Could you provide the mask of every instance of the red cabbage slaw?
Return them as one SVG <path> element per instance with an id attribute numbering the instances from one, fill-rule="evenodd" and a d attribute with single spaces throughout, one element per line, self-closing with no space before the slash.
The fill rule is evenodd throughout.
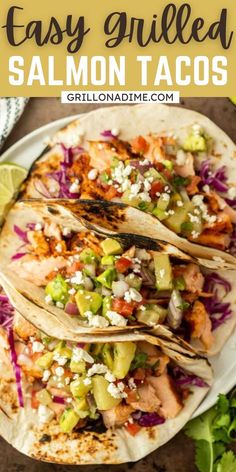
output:
<path id="1" fill-rule="evenodd" d="M 80 146 L 74 147 L 66 147 L 63 143 L 59 143 L 62 149 L 64 157 L 63 161 L 60 164 L 60 170 L 56 171 L 52 173 L 48 173 L 47 176 L 57 182 L 59 188 L 57 194 L 52 195 L 48 189 L 42 181 L 38 180 L 34 181 L 34 185 L 37 191 L 45 198 L 63 198 L 76 199 L 80 197 L 79 193 L 70 191 L 71 182 L 67 175 L 67 171 L 72 165 L 74 161 L 75 156 L 79 155 L 80 153 L 84 152 L 84 148 Z"/>
<path id="2" fill-rule="evenodd" d="M 205 277 L 205 281 L 203 290 L 209 293 L 213 293 L 213 296 L 209 298 L 202 298 L 202 303 L 204 304 L 207 311 L 211 319 L 212 325 L 212 330 L 214 330 L 225 322 L 232 316 L 232 311 L 230 302 L 222 302 L 223 298 L 231 291 L 232 287 L 229 281 L 220 276 L 216 273 L 211 273 Z M 223 295 L 219 296 L 219 286 L 223 291 Z"/>
<path id="3" fill-rule="evenodd" d="M 220 192 L 227 192 L 228 189 L 226 171 L 227 170 L 226 166 L 223 166 L 219 168 L 214 172 L 212 171 L 211 160 L 207 160 L 202 162 L 199 170 L 199 174 L 202 180 L 201 184 L 204 185 L 208 185 L 212 187 L 216 190 Z"/>
<path id="4" fill-rule="evenodd" d="M 11 305 L 7 296 L 0 294 L 0 325 L 7 331 L 9 347 L 10 347 L 11 360 L 13 367 L 15 375 L 19 404 L 23 409 L 24 405 L 23 394 L 21 382 L 21 371 L 20 367 L 17 362 L 17 354 L 15 349 L 14 334 L 12 325 L 13 325 L 14 308 Z"/>
<path id="5" fill-rule="evenodd" d="M 208 387 L 210 386 L 201 378 L 193 374 L 191 374 L 187 372 L 183 369 L 178 366 L 176 366 L 172 369 L 172 373 L 176 384 L 181 387 L 196 386 L 201 388 Z"/>

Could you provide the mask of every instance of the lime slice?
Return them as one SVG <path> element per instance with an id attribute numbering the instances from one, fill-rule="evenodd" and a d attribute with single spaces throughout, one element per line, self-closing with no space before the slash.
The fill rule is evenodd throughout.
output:
<path id="1" fill-rule="evenodd" d="M 235 105 L 236 105 L 236 97 L 230 97 L 231 102 Z"/>
<path id="2" fill-rule="evenodd" d="M 14 198 L 21 184 L 27 175 L 27 170 L 20 166 L 16 164 L 10 163 L 0 163 L 0 222 L 4 215 L 5 211 L 7 207 L 11 202 Z"/>

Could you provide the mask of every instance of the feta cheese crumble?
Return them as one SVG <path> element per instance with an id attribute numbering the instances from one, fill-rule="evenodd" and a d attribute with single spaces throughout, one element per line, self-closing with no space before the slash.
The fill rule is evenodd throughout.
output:
<path id="1" fill-rule="evenodd" d="M 108 310 L 106 314 L 106 315 L 110 322 L 112 326 L 118 326 L 123 327 L 127 325 L 128 320 L 121 315 L 114 311 Z"/>

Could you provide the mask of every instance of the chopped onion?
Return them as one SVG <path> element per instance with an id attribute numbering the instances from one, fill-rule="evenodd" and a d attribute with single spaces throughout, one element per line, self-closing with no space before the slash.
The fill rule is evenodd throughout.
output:
<path id="1" fill-rule="evenodd" d="M 173 290 L 169 304 L 168 308 L 167 321 L 168 324 L 171 328 L 176 329 L 181 325 L 182 320 L 183 316 L 183 312 L 181 308 L 182 300 L 180 294 L 177 290 Z"/>
<path id="2" fill-rule="evenodd" d="M 122 298 L 124 297 L 126 291 L 128 291 L 130 287 L 129 286 L 125 281 L 119 280 L 121 281 L 113 282 L 112 283 L 112 291 L 115 297 Z"/>
<path id="3" fill-rule="evenodd" d="M 17 235 L 24 243 L 28 243 L 27 232 L 28 231 L 24 231 L 16 225 L 15 224 L 13 228 L 14 230 L 14 231 Z"/>
<path id="4" fill-rule="evenodd" d="M 17 260 L 18 260 L 28 254 L 27 252 L 21 252 L 14 254 L 11 258 L 12 261 Z"/>
<path id="5" fill-rule="evenodd" d="M 53 402 L 59 404 L 63 404 L 64 406 L 65 402 L 65 398 L 57 396 L 53 396 Z"/>
<path id="6" fill-rule="evenodd" d="M 155 276 L 153 272 L 147 268 L 142 266 L 141 269 L 140 274 L 142 278 L 142 281 L 143 285 L 151 287 L 154 287 L 155 285 Z"/>
<path id="7" fill-rule="evenodd" d="M 67 302 L 65 306 L 65 312 L 70 315 L 78 315 L 79 313 L 78 308 L 76 304 L 77 303 Z"/>

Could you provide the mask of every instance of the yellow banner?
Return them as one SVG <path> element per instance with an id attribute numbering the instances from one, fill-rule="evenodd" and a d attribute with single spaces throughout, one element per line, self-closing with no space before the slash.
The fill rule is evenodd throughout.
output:
<path id="1" fill-rule="evenodd" d="M 162 0 L 147 0 L 143 1 L 131 0 L 71 0 L 67 2 L 55 0 L 34 1 L 30 0 L 4 0 L 0 13 L 1 72 L 0 79 L 0 96 L 60 96 L 63 90 L 84 91 L 88 90 L 143 91 L 179 91 L 181 96 L 227 96 L 236 95 L 235 66 L 236 50 L 235 29 L 236 6 L 235 0 L 224 0 L 183 2 L 176 0 L 172 3 Z"/>

